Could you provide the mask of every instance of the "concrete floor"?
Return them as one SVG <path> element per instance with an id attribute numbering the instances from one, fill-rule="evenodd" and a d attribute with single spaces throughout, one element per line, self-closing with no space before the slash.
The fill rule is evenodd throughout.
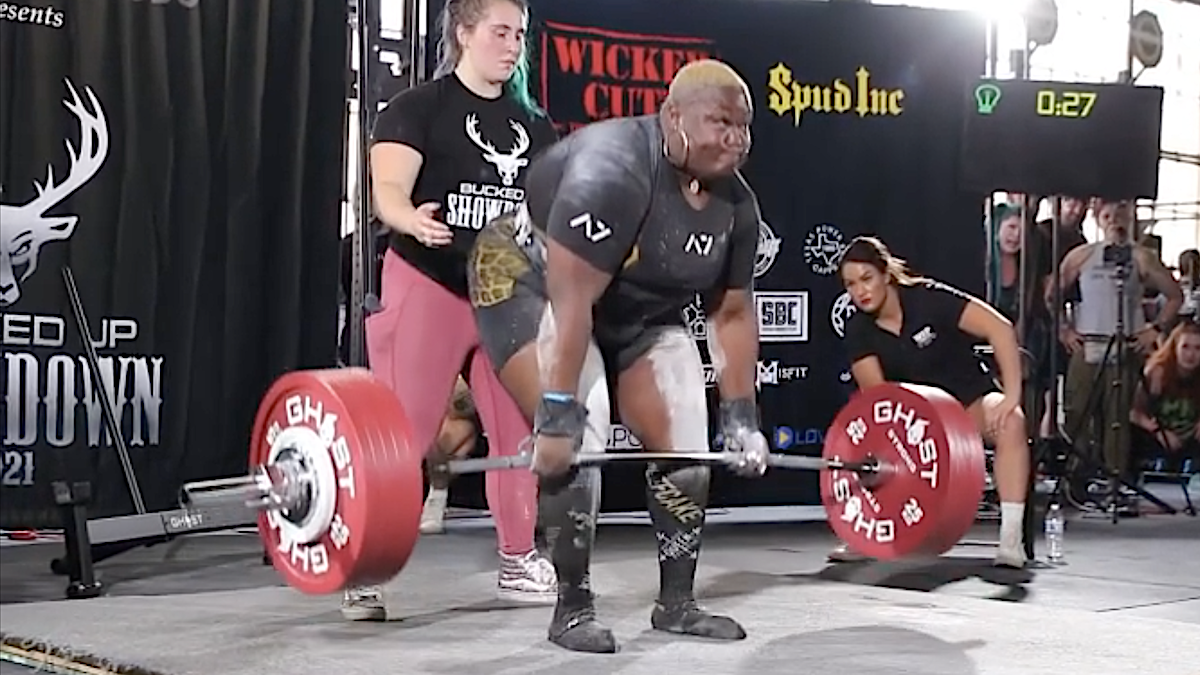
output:
<path id="1" fill-rule="evenodd" d="M 550 608 L 510 608 L 491 600 L 495 579 L 494 535 L 487 518 L 457 520 L 448 535 L 423 537 L 409 566 L 388 588 L 391 621 L 379 625 L 342 622 L 336 597 L 308 597 L 283 587 L 271 569 L 260 565 L 257 538 L 239 533 L 200 535 L 118 556 L 97 566 L 109 588 L 107 598 L 70 602 L 61 600 L 64 579 L 48 573 L 49 560 L 60 552 L 57 545 L 29 544 L 0 546 L 0 630 L 7 636 L 53 646 L 62 654 L 90 653 L 101 661 L 166 675 L 268 673 L 408 674 L 593 673 L 811 673 L 991 675 L 1077 674 L 1188 675 L 1200 671 L 1200 518 L 1155 515 L 1112 524 L 1103 519 L 1077 518 L 1067 528 L 1067 565 L 1019 571 L 993 569 L 990 548 L 965 545 L 936 560 L 829 566 L 823 557 L 834 542 L 823 523 L 779 522 L 797 509 L 761 509 L 713 514 L 702 554 L 698 594 L 708 608 L 737 617 L 751 635 L 739 643 L 715 643 L 654 633 L 647 623 L 657 584 L 652 535 L 643 517 L 609 518 L 601 527 L 593 574 L 601 616 L 615 631 L 623 649 L 610 657 L 566 653 L 544 640 Z M 970 536 L 994 539 L 996 524 L 982 524 Z M 0 673 L 31 671 L 3 663 Z"/>

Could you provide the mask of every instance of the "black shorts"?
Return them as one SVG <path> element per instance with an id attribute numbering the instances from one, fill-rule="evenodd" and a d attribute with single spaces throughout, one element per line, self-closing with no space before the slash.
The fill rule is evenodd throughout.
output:
<path id="1" fill-rule="evenodd" d="M 529 252 L 517 243 L 517 212 L 509 212 L 498 217 L 486 226 L 476 238 L 467 263 L 468 288 L 482 347 L 498 371 L 519 351 L 536 340 L 548 300 L 542 268 L 531 260 Z M 620 331 L 606 331 L 600 326 L 596 326 L 597 344 L 610 372 L 622 372 L 654 345 L 661 332 L 673 326 L 643 326 L 632 331 L 627 323 Z M 619 339 L 608 334 L 620 333 Z M 682 316 L 678 326 L 683 326 Z"/>
<path id="2" fill-rule="evenodd" d="M 968 408 L 986 395 L 995 392 L 1000 394 L 1001 390 L 990 378 L 974 378 L 953 383 L 946 391 L 961 403 L 964 408 Z"/>

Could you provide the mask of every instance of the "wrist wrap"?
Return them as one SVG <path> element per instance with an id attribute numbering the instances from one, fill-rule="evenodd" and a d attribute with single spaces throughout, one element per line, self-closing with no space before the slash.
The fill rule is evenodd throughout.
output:
<path id="1" fill-rule="evenodd" d="M 738 429 L 757 430 L 759 426 L 756 403 L 751 397 L 721 401 L 719 408 L 721 430 L 729 432 Z"/>
<path id="2" fill-rule="evenodd" d="M 552 437 L 573 437 L 582 439 L 587 417 L 587 410 L 572 397 L 559 394 L 547 393 L 541 398 L 535 415 L 534 426 L 534 434 Z"/>

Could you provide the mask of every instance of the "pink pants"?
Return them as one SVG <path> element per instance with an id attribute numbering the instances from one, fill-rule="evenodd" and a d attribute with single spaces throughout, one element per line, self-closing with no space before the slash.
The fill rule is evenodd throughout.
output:
<path id="1" fill-rule="evenodd" d="M 470 358 L 468 381 L 492 456 L 517 454 L 519 443 L 531 433 L 523 414 L 500 382 L 492 364 L 482 348 L 470 304 L 421 273 L 389 249 L 384 259 L 381 286 L 382 310 L 366 319 L 367 348 L 372 372 L 393 390 L 411 421 L 414 445 L 430 449 L 446 414 L 456 379 L 466 360 Z M 522 554 L 533 550 L 537 497 L 536 477 L 531 471 L 513 470 L 486 473 L 486 498 L 495 523 L 501 553 Z"/>

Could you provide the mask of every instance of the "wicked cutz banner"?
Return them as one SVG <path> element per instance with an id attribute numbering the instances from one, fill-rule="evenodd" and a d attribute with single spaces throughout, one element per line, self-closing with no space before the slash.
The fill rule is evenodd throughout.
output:
<path id="1" fill-rule="evenodd" d="M 985 59 L 985 24 L 975 14 L 850 3 L 779 2 L 772 0 L 682 0 L 668 3 L 639 0 L 533 0 L 531 10 L 534 89 L 562 133 L 611 117 L 657 113 L 675 72 L 689 61 L 713 57 L 728 62 L 746 79 L 754 99 L 753 147 L 745 172 L 762 206 L 755 274 L 761 351 L 758 373 L 764 430 L 781 451 L 818 454 L 829 424 L 853 389 L 842 341 L 845 323 L 853 310 L 836 277 L 836 263 L 847 241 L 859 234 L 877 234 L 918 271 L 978 293 L 984 289 L 984 239 L 978 216 L 982 195 L 965 194 L 957 188 L 958 133 L 964 114 L 962 93 L 982 72 Z M 817 503 L 816 475 L 777 475 L 751 483 L 717 473 L 714 498 L 727 503 Z M 706 357 L 704 310 L 696 301 L 683 312 Z M 627 430 L 617 427 L 613 447 L 637 447 Z"/>

